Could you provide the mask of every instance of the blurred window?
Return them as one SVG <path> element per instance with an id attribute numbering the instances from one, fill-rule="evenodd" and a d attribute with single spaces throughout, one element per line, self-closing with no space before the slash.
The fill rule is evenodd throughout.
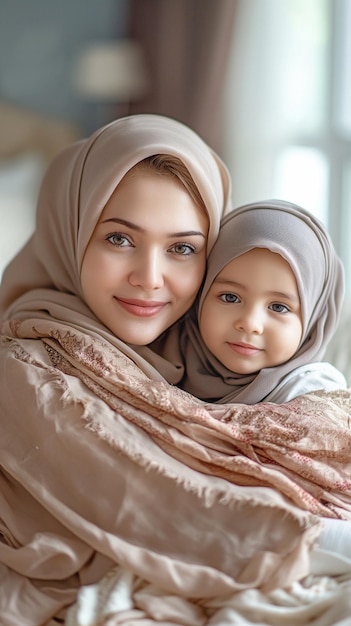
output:
<path id="1" fill-rule="evenodd" d="M 224 157 L 232 173 L 234 205 L 270 198 L 281 198 L 300 204 L 312 212 L 326 224 L 336 247 L 345 264 L 348 292 L 351 298 L 351 134 L 351 0 L 239 0 L 234 30 L 225 109 Z"/>

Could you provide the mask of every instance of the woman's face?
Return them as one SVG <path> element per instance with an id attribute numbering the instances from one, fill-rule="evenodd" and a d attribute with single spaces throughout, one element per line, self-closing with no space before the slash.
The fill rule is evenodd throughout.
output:
<path id="1" fill-rule="evenodd" d="M 103 210 L 84 255 L 81 272 L 81 285 L 83 298 L 96 316 L 121 340 L 134 345 L 147 345 L 153 341 L 184 314 L 192 305 L 205 273 L 208 218 L 197 206 L 180 182 L 176 179 L 141 168 L 135 168 L 127 174 L 118 186 Z"/>

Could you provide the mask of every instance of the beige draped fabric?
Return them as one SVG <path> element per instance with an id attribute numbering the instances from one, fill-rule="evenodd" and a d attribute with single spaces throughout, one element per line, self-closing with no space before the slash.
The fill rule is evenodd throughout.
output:
<path id="1" fill-rule="evenodd" d="M 237 592 L 224 599 L 214 599 L 195 604 L 186 598 L 176 597 L 132 575 L 118 566 L 114 568 L 96 585 L 90 585 L 83 587 L 79 594 L 77 603 L 68 611 L 65 626 L 150 626 L 156 623 L 166 626 L 234 626 L 246 626 L 255 624 L 269 626 L 349 626 L 351 610 L 351 559 L 339 556 L 336 560 L 333 555 L 325 551 L 317 550 L 313 552 L 315 573 L 282 589 L 277 589 L 267 592 L 252 589 Z M 327 562 L 334 575 L 326 576 L 324 572 Z"/>
<path id="2" fill-rule="evenodd" d="M 192 598 L 220 598 L 246 588 L 273 588 L 303 577 L 309 570 L 309 552 L 322 527 L 313 512 L 334 517 L 349 516 L 346 483 L 347 469 L 334 462 L 324 477 L 327 461 L 296 483 L 294 460 L 302 432 L 306 429 L 308 411 L 315 412 L 316 402 L 306 401 L 301 426 L 291 429 L 291 419 L 284 428 L 284 411 L 271 414 L 272 425 L 256 446 L 254 410 L 241 407 L 241 413 L 230 407 L 212 409 L 164 382 L 149 379 L 132 361 L 112 346 L 64 325 L 38 319 L 8 322 L 2 326 L 0 416 L 1 465 L 0 486 L 0 582 L 0 611 L 4 625 L 20 623 L 20 616 L 28 616 L 27 625 L 40 625 L 72 603 L 81 584 L 96 583 L 116 564 L 173 595 Z M 331 459 L 351 453 L 344 435 L 344 424 L 339 422 L 340 438 L 333 436 Z M 277 428 L 290 433 L 291 452 L 280 455 Z M 338 483 L 345 482 L 344 494 L 339 498 Z M 291 407 L 295 422 L 299 413 L 299 406 Z"/>
<path id="3" fill-rule="evenodd" d="M 252 588 L 266 592 L 301 579 L 310 571 L 310 552 L 321 530 L 319 516 L 351 520 L 351 437 L 349 426 L 351 395 L 346 390 L 337 394 L 313 394 L 282 405 L 207 405 L 163 381 L 151 380 L 127 357 L 112 346 L 63 324 L 37 319 L 2 323 L 0 404 L 1 478 L 0 607 L 4 625 L 13 624 L 8 616 L 31 615 L 30 625 L 42 624 L 74 602 L 81 585 L 96 584 L 114 565 L 172 596 L 203 606 L 213 599 L 220 607 L 228 596 Z M 27 388 L 23 397 L 18 390 Z"/>

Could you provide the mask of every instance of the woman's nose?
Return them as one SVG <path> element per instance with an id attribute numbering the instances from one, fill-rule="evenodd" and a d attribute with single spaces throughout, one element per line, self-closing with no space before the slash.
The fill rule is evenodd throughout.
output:
<path id="1" fill-rule="evenodd" d="M 129 281 L 133 286 L 138 286 L 144 289 L 151 290 L 158 289 L 162 287 L 164 283 L 164 270 L 161 253 L 156 250 L 148 250 L 143 253 L 138 255 L 134 260 L 133 266 L 130 272 Z"/>
<path id="2" fill-rule="evenodd" d="M 255 308 L 249 308 L 251 309 L 246 309 L 241 312 L 240 316 L 236 319 L 235 324 L 236 329 L 243 332 L 257 334 L 262 334 L 264 325 L 262 312 Z"/>

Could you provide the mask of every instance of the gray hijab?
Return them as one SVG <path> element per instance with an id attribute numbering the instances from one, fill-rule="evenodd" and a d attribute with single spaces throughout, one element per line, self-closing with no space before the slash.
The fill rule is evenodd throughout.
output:
<path id="1" fill-rule="evenodd" d="M 181 345 L 186 364 L 186 374 L 181 386 L 189 392 L 205 400 L 254 404 L 263 400 L 278 384 L 287 375 L 298 367 L 321 360 L 337 325 L 344 293 L 344 277 L 342 264 L 335 251 L 329 235 L 320 221 L 301 207 L 285 201 L 269 200 L 243 206 L 233 211 L 223 219 L 219 236 L 209 258 L 206 280 L 197 302 L 185 322 Z M 198 327 L 203 302 L 216 276 L 231 260 L 256 247 L 268 249 L 281 255 L 290 265 L 295 275 L 301 302 L 303 332 L 300 344 L 294 356 L 289 361 L 277 366 L 263 369 L 256 374 L 244 375 L 233 373 L 220 363 L 208 350 L 201 338 Z"/>

